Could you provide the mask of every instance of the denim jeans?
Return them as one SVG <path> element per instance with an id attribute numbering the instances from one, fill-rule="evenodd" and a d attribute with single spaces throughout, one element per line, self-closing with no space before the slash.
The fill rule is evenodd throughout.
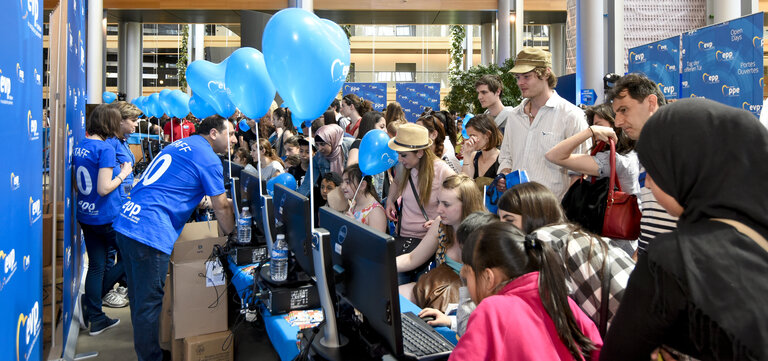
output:
<path id="1" fill-rule="evenodd" d="M 111 262 L 115 259 L 108 260 L 107 251 L 108 247 L 116 247 L 115 241 L 116 233 L 112 227 L 112 223 L 101 225 L 91 225 L 80 223 L 81 228 L 83 232 L 89 264 L 85 284 L 85 297 L 83 298 L 84 314 L 85 320 L 92 323 L 105 322 L 107 317 L 102 310 L 102 299 L 111 288 L 124 274 L 123 266 L 121 262 L 115 263 L 108 271 L 105 269 L 107 262 Z"/>
<path id="2" fill-rule="evenodd" d="M 163 353 L 159 343 L 159 321 L 162 305 L 163 289 L 169 262 L 171 256 L 117 232 L 117 244 L 123 260 L 129 286 L 128 291 L 134 338 L 134 348 L 139 361 L 158 361 L 163 359 Z"/>

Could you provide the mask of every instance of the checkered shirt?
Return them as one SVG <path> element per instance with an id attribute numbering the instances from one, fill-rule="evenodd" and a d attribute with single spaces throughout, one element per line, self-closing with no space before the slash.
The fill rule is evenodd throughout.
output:
<path id="1" fill-rule="evenodd" d="M 571 297 L 592 320 L 599 325 L 599 319 L 602 294 L 602 270 L 604 258 L 610 274 L 608 325 L 617 311 L 629 278 L 635 266 L 634 260 L 625 252 L 612 244 L 610 239 L 604 239 L 604 244 L 608 244 L 607 252 L 603 252 L 601 243 L 593 241 L 593 237 L 582 232 L 573 231 L 574 227 L 568 224 L 562 224 L 543 227 L 533 232 L 539 240 L 546 243 L 563 258 L 566 276 L 566 283 Z"/>

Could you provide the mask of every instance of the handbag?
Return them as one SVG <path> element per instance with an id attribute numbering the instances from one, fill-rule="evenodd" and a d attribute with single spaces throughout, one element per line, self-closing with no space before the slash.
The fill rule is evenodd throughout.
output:
<path id="1" fill-rule="evenodd" d="M 449 304 L 455 304 L 459 303 L 459 289 L 462 284 L 459 275 L 454 271 L 445 263 L 441 264 L 419 277 L 413 289 L 414 303 L 421 308 L 433 308 L 445 313 Z"/>
<path id="2" fill-rule="evenodd" d="M 561 203 L 569 220 L 580 225 L 590 232 L 606 237 L 618 239 L 638 239 L 640 232 L 640 221 L 641 215 L 638 205 L 636 196 L 622 191 L 621 186 L 617 181 L 615 165 L 615 142 L 610 139 L 610 176 L 605 178 L 587 180 L 582 178 L 572 184 Z M 605 143 L 601 142 L 591 151 L 592 157 L 604 149 Z"/>

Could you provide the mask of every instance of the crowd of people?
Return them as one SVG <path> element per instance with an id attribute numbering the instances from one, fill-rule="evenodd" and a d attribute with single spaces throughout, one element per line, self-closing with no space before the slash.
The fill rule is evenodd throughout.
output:
<path id="1" fill-rule="evenodd" d="M 130 301 L 136 351 L 140 360 L 161 360 L 157 324 L 169 256 L 179 232 L 195 208 L 212 208 L 224 233 L 233 231 L 232 207 L 224 192 L 220 154 L 231 152 L 234 162 L 260 170 L 264 180 L 286 172 L 294 176 L 299 193 L 316 196 L 316 207 L 327 206 L 394 238 L 400 293 L 423 309 L 420 315 L 433 317 L 429 325 L 451 327 L 460 337 L 451 360 L 645 360 L 650 359 L 768 360 L 768 308 L 759 305 L 768 294 L 768 283 L 759 281 L 768 269 L 768 199 L 761 185 L 768 176 L 768 132 L 751 113 L 703 99 L 687 99 L 668 104 L 657 85 L 643 75 L 629 74 L 616 81 L 603 103 L 583 110 L 557 95 L 549 52 L 528 48 L 519 53 L 512 71 L 523 98 L 515 108 L 501 104 L 502 84 L 498 76 L 484 75 L 476 81 L 477 96 L 486 111 L 465 123 L 467 139 L 461 139 L 462 116 L 448 111 L 427 110 L 413 123 L 407 121 L 398 103 L 390 103 L 384 113 L 372 110 L 371 102 L 348 93 L 300 131 L 294 126 L 289 109 L 274 106 L 257 122 L 237 113 L 228 120 L 218 116 L 189 121 L 194 134 L 186 134 L 185 121 L 172 120 L 164 126 L 177 135 L 139 179 L 130 180 L 135 159 L 121 158 L 122 141 L 140 114 L 129 104 L 99 106 L 88 119 L 88 136 L 74 151 L 75 166 L 84 168 L 87 181 L 78 179 L 78 219 L 84 232 L 90 260 L 84 308 L 93 335 L 118 324 L 101 311 L 101 298 L 122 278 Z M 561 200 L 576 180 L 611 177 L 611 156 L 602 143 L 614 143 L 616 176 L 623 191 L 638 197 L 642 214 L 639 239 L 612 239 L 593 232 L 567 218 Z M 361 138 L 376 128 L 390 134 L 389 147 L 398 153 L 398 165 L 379 174 L 364 175 L 359 164 Z M 502 192 L 495 215 L 487 210 L 484 199 L 489 186 Z M 507 186 L 505 175 L 516 170 L 526 170 L 530 182 Z M 109 246 L 119 250 L 118 263 L 108 256 Z M 311 157 L 314 179 L 308 179 Z M 242 120 L 250 129 L 237 129 Z"/>

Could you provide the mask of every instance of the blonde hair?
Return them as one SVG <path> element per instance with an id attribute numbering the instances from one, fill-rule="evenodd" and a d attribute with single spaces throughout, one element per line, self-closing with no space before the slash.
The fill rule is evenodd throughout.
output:
<path id="1" fill-rule="evenodd" d="M 128 119 L 135 119 L 142 115 L 143 113 L 138 107 L 133 104 L 129 103 L 125 101 L 119 101 L 116 103 L 114 103 L 120 113 L 123 120 Z"/>
<path id="2" fill-rule="evenodd" d="M 259 141 L 259 147 L 264 149 L 265 156 L 269 158 L 272 161 L 277 161 L 284 167 L 286 166 L 285 165 L 280 157 L 277 156 L 269 141 L 270 140 L 268 140 L 264 138 L 260 138 Z"/>
<path id="3" fill-rule="evenodd" d="M 486 211 L 482 194 L 473 179 L 465 174 L 462 173 L 449 176 L 442 182 L 442 190 L 456 190 L 457 198 L 462 204 L 461 220 L 466 219 L 472 212 Z M 445 247 L 450 247 L 455 240 L 455 234 L 454 227 L 450 225 L 444 225 L 445 234 L 446 236 Z"/>
<path id="4" fill-rule="evenodd" d="M 436 160 L 439 160 L 430 148 L 426 148 L 421 150 L 424 154 L 419 161 L 418 172 L 419 176 L 418 187 L 418 193 L 422 204 L 426 207 L 429 201 L 431 195 L 432 185 L 434 177 L 434 164 Z M 408 182 L 409 169 L 401 167 L 397 177 L 397 181 L 399 194 L 397 196 L 402 195 L 405 187 Z M 411 152 L 415 153 L 419 151 L 418 150 Z"/>

